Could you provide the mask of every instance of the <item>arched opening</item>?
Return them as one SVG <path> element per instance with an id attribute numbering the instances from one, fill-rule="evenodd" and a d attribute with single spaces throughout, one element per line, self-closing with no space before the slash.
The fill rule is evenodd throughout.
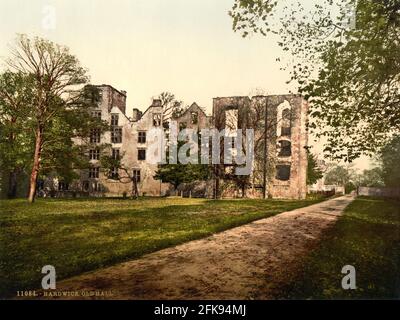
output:
<path id="1" fill-rule="evenodd" d="M 291 134 L 291 112 L 289 108 L 287 108 L 282 111 L 282 121 L 281 132 L 281 136 L 290 136 Z"/>

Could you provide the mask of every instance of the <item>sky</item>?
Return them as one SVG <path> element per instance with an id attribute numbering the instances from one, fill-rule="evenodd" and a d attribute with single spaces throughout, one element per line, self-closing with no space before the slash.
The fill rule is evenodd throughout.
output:
<path id="1" fill-rule="evenodd" d="M 212 107 L 212 98 L 217 96 L 246 95 L 258 88 L 262 88 L 269 93 L 284 93 L 288 91 L 285 84 L 287 77 L 275 60 L 281 53 L 275 41 L 266 41 L 263 37 L 256 36 L 251 39 L 245 39 L 232 31 L 232 22 L 228 12 L 234 0 L 118 0 L 114 1 L 92 0 L 47 1 L 33 0 L 0 0 L 0 31 L 1 39 L 0 56 L 8 56 L 7 44 L 12 44 L 17 33 L 42 36 L 69 47 L 89 71 L 93 83 L 98 84 L 106 83 L 128 92 L 128 109 L 135 107 L 142 109 L 148 108 L 152 97 L 164 91 L 169 91 L 188 104 L 195 101 L 210 112 Z M 51 7 L 55 8 L 56 24 L 54 29 L 49 29 L 46 20 Z"/>
<path id="2" fill-rule="evenodd" d="M 232 21 L 228 14 L 234 0 L 67 0 L 0 0 L 0 58 L 6 58 L 17 34 L 22 33 L 32 36 L 40 36 L 69 47 L 72 52 L 88 70 L 93 84 L 109 84 L 118 89 L 128 91 L 127 114 L 134 108 L 145 110 L 151 103 L 152 98 L 165 91 L 173 92 L 177 98 L 188 104 L 196 102 L 211 114 L 213 97 L 248 95 L 258 90 L 271 94 L 287 94 L 291 88 L 286 84 L 288 73 L 280 70 L 281 64 L 275 60 L 283 55 L 274 38 L 266 38 L 256 35 L 245 39 L 232 31 Z M 355 164 L 361 169 L 368 168 L 369 162 L 364 159 Z M 317 153 L 321 146 L 316 146 Z"/>

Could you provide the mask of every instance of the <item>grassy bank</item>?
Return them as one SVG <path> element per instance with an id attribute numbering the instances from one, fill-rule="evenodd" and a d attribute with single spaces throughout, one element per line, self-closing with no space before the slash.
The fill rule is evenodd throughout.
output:
<path id="1" fill-rule="evenodd" d="M 332 228 L 324 236 L 318 248 L 309 255 L 305 261 L 302 269 L 289 286 L 283 289 L 282 298 L 317 299 L 400 299 L 400 201 L 368 198 L 359 198 L 346 208 L 345 213 Z M 344 265 L 353 265 L 356 270 L 356 290 L 343 290 L 341 286 L 342 279 L 345 275 L 340 273 Z"/>
<path id="2" fill-rule="evenodd" d="M 42 275 L 41 268 L 47 264 L 55 266 L 58 280 L 77 274 L 141 256 L 147 253 L 171 246 L 263 218 L 321 201 L 320 199 L 298 201 L 258 200 L 228 200 L 214 201 L 203 199 L 160 199 L 125 200 L 119 199 L 90 199 L 82 200 L 40 199 L 33 205 L 26 204 L 26 200 L 0 201 L 0 241 L 1 245 L 0 256 L 0 297 L 15 295 L 15 291 L 40 287 Z"/>

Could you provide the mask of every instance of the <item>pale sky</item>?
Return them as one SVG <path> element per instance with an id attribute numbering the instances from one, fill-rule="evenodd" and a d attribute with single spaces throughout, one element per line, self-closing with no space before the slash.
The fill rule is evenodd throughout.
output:
<path id="1" fill-rule="evenodd" d="M 151 98 L 164 91 L 169 91 L 188 104 L 196 102 L 210 113 L 212 108 L 212 98 L 220 96 L 247 95 L 259 88 L 270 94 L 287 94 L 291 88 L 285 83 L 289 75 L 280 69 L 281 65 L 275 61 L 282 53 L 275 39 L 256 36 L 244 39 L 232 31 L 232 22 L 228 12 L 232 6 L 234 0 L 67 0 L 0 0 L 0 58 L 8 57 L 8 45 L 12 45 L 17 33 L 24 33 L 30 36 L 40 36 L 69 47 L 72 53 L 76 55 L 84 67 L 88 68 L 92 84 L 109 84 L 120 90 L 128 91 L 127 111 L 129 116 L 134 107 L 144 110 L 150 105 Z M 365 168 L 369 164 L 363 160 L 357 162 L 357 167 Z"/>
<path id="2" fill-rule="evenodd" d="M 43 1 L 39 0 L 0 0 L 0 30 L 1 40 L 0 55 L 5 56 L 8 52 L 6 44 L 12 44 L 16 33 L 23 33 L 42 36 L 69 47 L 89 71 L 93 83 L 98 84 L 106 83 L 128 92 L 128 109 L 135 107 L 142 109 L 148 108 L 152 97 L 164 91 L 171 91 L 180 99 L 189 104 L 195 101 L 210 112 L 212 105 L 212 98 L 217 96 L 246 95 L 256 88 L 262 88 L 271 93 L 284 93 L 288 91 L 285 83 L 287 76 L 279 70 L 280 66 L 274 61 L 281 53 L 275 42 L 258 36 L 246 40 L 232 31 L 232 23 L 228 13 L 234 0 L 118 0 L 114 1 L 94 0 Z M 54 30 L 43 29 L 42 23 L 48 11 L 48 4 L 56 9 L 56 25 Z"/>

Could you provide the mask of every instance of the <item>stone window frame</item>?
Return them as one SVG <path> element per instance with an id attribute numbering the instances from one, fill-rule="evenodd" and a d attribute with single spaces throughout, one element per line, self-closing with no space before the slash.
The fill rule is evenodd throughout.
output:
<path id="1" fill-rule="evenodd" d="M 133 176 L 134 179 L 136 176 L 136 183 L 140 183 L 141 181 L 141 169 L 139 168 L 134 168 L 132 172 Z"/>
<path id="2" fill-rule="evenodd" d="M 190 112 L 191 120 L 191 124 L 195 124 L 194 125 L 198 124 L 199 120 L 199 112 L 197 111 L 192 111 Z"/>
<path id="3" fill-rule="evenodd" d="M 111 132 L 111 143 L 115 144 L 119 144 L 122 143 L 123 134 L 122 127 L 112 127 Z"/>
<path id="4" fill-rule="evenodd" d="M 162 114 L 160 113 L 153 113 L 152 115 L 153 125 L 154 127 L 158 127 L 161 126 L 162 118 Z"/>
<path id="5" fill-rule="evenodd" d="M 277 119 L 276 133 L 277 137 L 285 137 L 290 138 L 292 133 L 291 131 L 293 124 L 292 125 L 293 119 L 293 107 L 289 100 L 286 99 L 280 103 L 277 107 Z M 289 116 L 289 117 L 285 116 L 285 114 Z"/>
<path id="6" fill-rule="evenodd" d="M 290 140 L 280 139 L 278 142 L 278 147 L 280 150 L 278 154 L 278 157 L 291 157 L 292 155 L 292 144 Z M 282 145 L 285 144 L 289 144 L 285 146 Z"/>
<path id="7" fill-rule="evenodd" d="M 286 108 L 282 110 L 282 119 L 281 132 L 281 136 L 291 136 L 292 123 L 292 112 L 290 108 Z M 288 122 L 288 125 L 285 125 L 285 122 Z"/>
<path id="8" fill-rule="evenodd" d="M 100 160 L 100 149 L 98 148 L 94 148 L 96 149 L 90 149 L 89 152 L 89 160 Z"/>
<path id="9" fill-rule="evenodd" d="M 282 182 L 289 182 L 291 178 L 291 170 L 292 168 L 290 164 L 287 164 L 284 163 L 276 165 L 276 175 L 275 179 Z M 285 177 L 280 176 L 280 168 L 285 168 L 289 170 L 287 175 L 285 175 Z"/>
<path id="10" fill-rule="evenodd" d="M 98 179 L 100 175 L 100 167 L 93 167 L 89 168 L 89 179 Z"/>
<path id="11" fill-rule="evenodd" d="M 111 120 L 110 122 L 112 127 L 117 127 L 119 124 L 119 114 L 114 113 L 112 114 L 111 115 Z"/>
<path id="12" fill-rule="evenodd" d="M 100 110 L 92 110 L 91 112 L 91 116 L 94 118 L 101 119 L 102 113 L 102 111 Z"/>
<path id="13" fill-rule="evenodd" d="M 141 144 L 145 144 L 146 142 L 147 136 L 147 132 L 145 131 L 138 131 L 138 143 Z"/>
<path id="14" fill-rule="evenodd" d="M 101 141 L 101 130 L 99 129 L 91 129 L 90 132 L 90 143 L 100 143 Z"/>
<path id="15" fill-rule="evenodd" d="M 146 149 L 144 148 L 138 148 L 137 157 L 138 161 L 145 161 L 146 159 Z M 142 155 L 144 154 L 144 156 L 140 156 Z"/>
<path id="16" fill-rule="evenodd" d="M 120 160 L 120 148 L 112 148 L 112 151 L 111 156 L 113 160 Z"/>

